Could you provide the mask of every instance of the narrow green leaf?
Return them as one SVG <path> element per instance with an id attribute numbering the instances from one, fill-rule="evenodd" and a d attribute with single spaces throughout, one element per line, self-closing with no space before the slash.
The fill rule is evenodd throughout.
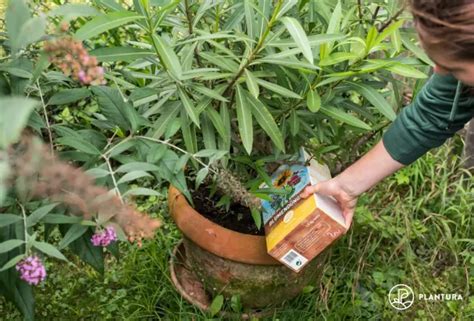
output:
<path id="1" fill-rule="evenodd" d="M 59 241 L 58 247 L 60 250 L 65 248 L 71 243 L 80 237 L 87 231 L 88 227 L 83 225 L 77 224 L 73 224 L 69 229 L 60 242 Z"/>
<path id="2" fill-rule="evenodd" d="M 310 64 L 312 64 L 314 60 L 313 57 L 312 50 L 310 46 L 309 41 L 304 30 L 299 22 L 294 18 L 289 17 L 285 17 L 281 19 L 288 31 L 295 41 L 298 47 L 302 50 L 303 54 Z"/>
<path id="3" fill-rule="evenodd" d="M 285 97 L 293 98 L 297 99 L 301 99 L 303 98 L 299 95 L 295 93 L 290 90 L 276 84 L 257 78 L 256 80 L 259 85 L 268 89 Z"/>
<path id="4" fill-rule="evenodd" d="M 95 49 L 90 52 L 90 55 L 94 56 L 101 62 L 110 62 L 123 61 L 128 62 L 143 58 L 149 57 L 155 54 L 149 50 L 145 49 L 130 47 L 105 47 L 101 48 Z"/>
<path id="5" fill-rule="evenodd" d="M 96 16 L 101 13 L 95 8 L 91 6 L 84 4 L 80 4 L 68 3 L 70 4 L 65 4 L 58 7 L 52 10 L 48 14 L 48 16 L 64 16 L 68 19 L 71 19 L 83 16 Z"/>
<path id="6" fill-rule="evenodd" d="M 427 75 L 420 71 L 415 68 L 405 64 L 397 63 L 384 68 L 396 74 L 398 74 L 407 77 L 422 79 L 424 79 L 428 77 Z"/>
<path id="7" fill-rule="evenodd" d="M 125 164 L 116 169 L 116 172 L 120 173 L 123 172 L 131 172 L 139 170 L 144 171 L 159 171 L 160 169 L 158 166 L 144 162 L 131 162 L 126 164 Z"/>
<path id="8" fill-rule="evenodd" d="M 219 134 L 223 139 L 227 139 L 227 132 L 226 130 L 222 119 L 218 112 L 215 109 L 209 108 L 205 110 L 206 114 L 211 121 L 215 128 Z"/>
<path id="9" fill-rule="evenodd" d="M 22 220 L 21 216 L 13 214 L 10 214 L 0 213 L 0 227 L 8 226 L 9 225 L 17 222 L 21 220 Z"/>
<path id="10" fill-rule="evenodd" d="M 396 115 L 389 103 L 385 99 L 377 90 L 365 84 L 358 83 L 352 82 L 348 82 L 349 86 L 354 90 L 359 93 L 365 98 L 381 113 L 390 120 L 393 121 L 396 117 Z"/>
<path id="11" fill-rule="evenodd" d="M 272 140 L 275 145 L 280 151 L 284 152 L 285 150 L 284 141 L 281 133 L 273 117 L 265 105 L 259 100 L 255 98 L 249 93 L 244 91 L 244 93 L 246 96 L 247 100 L 252 108 L 252 113 L 255 118 L 259 124 Z"/>
<path id="12" fill-rule="evenodd" d="M 90 96 L 91 92 L 86 88 L 76 88 L 72 89 L 68 89 L 62 90 L 56 93 L 52 96 L 48 102 L 48 105 L 64 105 L 74 103 L 78 101 L 82 100 Z"/>
<path id="13" fill-rule="evenodd" d="M 92 155 L 100 155 L 100 151 L 92 144 L 86 140 L 85 139 L 81 140 L 80 140 L 75 137 L 62 137 L 56 140 L 60 145 L 65 145 L 76 149 L 82 152 Z"/>
<path id="14" fill-rule="evenodd" d="M 176 54 L 170 46 L 158 35 L 154 33 L 153 39 L 155 46 L 158 52 L 162 63 L 165 67 L 176 79 L 180 79 L 182 75 L 182 71 L 181 64 Z"/>
<path id="15" fill-rule="evenodd" d="M 137 196 L 137 195 L 144 196 L 160 196 L 162 195 L 158 192 L 154 190 L 147 188 L 134 188 L 129 190 L 123 194 L 124 198 L 126 196 L 132 195 Z"/>
<path id="16" fill-rule="evenodd" d="M 101 15 L 96 17 L 82 26 L 77 32 L 76 30 L 75 37 L 80 40 L 85 40 L 91 38 L 111 29 L 127 24 L 131 22 L 139 20 L 144 18 L 143 16 L 133 12 L 120 11 Z"/>
<path id="17" fill-rule="evenodd" d="M 259 94 L 259 87 L 257 83 L 257 78 L 247 69 L 245 69 L 245 76 L 247 87 L 250 93 L 256 98 L 258 98 Z"/>
<path id="18" fill-rule="evenodd" d="M 11 239 L 0 243 L 0 253 L 4 253 L 8 252 L 13 249 L 16 248 L 25 243 L 24 240 L 15 239 Z"/>
<path id="19" fill-rule="evenodd" d="M 120 184 L 135 180 L 139 178 L 146 177 L 151 177 L 153 176 L 144 171 L 140 170 L 135 170 L 137 171 L 133 171 L 129 172 L 120 178 L 117 182 L 117 184 Z"/>
<path id="20" fill-rule="evenodd" d="M 404 46 L 414 54 L 419 59 L 425 63 L 433 67 L 435 65 L 434 63 L 422 49 L 411 41 L 408 34 L 404 33 L 401 33 L 401 40 Z"/>
<path id="21" fill-rule="evenodd" d="M 321 99 L 319 94 L 316 89 L 314 90 L 310 90 L 308 91 L 307 100 L 307 105 L 310 111 L 314 113 L 319 111 L 319 110 L 321 106 Z"/>
<path id="22" fill-rule="evenodd" d="M 198 127 L 200 126 L 199 117 L 197 112 L 190 97 L 188 95 L 181 87 L 178 88 L 178 92 L 181 102 L 185 109 L 187 114 L 190 118 Z"/>
<path id="23" fill-rule="evenodd" d="M 57 248 L 50 244 L 45 242 L 33 241 L 32 246 L 38 250 L 48 255 L 49 256 L 54 257 L 61 260 L 68 261 L 67 259 Z"/>
<path id="24" fill-rule="evenodd" d="M 196 187 L 200 186 L 201 184 L 204 180 L 208 174 L 209 172 L 209 168 L 207 167 L 203 167 L 205 168 L 201 168 L 196 175 L 196 177 L 195 181 Z"/>
<path id="25" fill-rule="evenodd" d="M 155 131 L 152 137 L 156 139 L 159 139 L 165 132 L 167 128 L 174 120 L 177 116 L 180 110 L 180 106 L 179 102 L 172 102 L 169 104 L 167 104 L 163 106 L 163 112 L 159 118 L 155 121 Z"/>
<path id="26" fill-rule="evenodd" d="M 236 97 L 236 104 L 237 116 L 239 131 L 242 141 L 244 148 L 250 156 L 252 150 L 253 140 L 253 133 L 252 112 L 243 93 L 243 89 L 237 84 Z"/>
<path id="27" fill-rule="evenodd" d="M 369 125 L 357 118 L 334 107 L 326 107 L 322 106 L 321 111 L 325 114 L 335 119 L 343 122 L 348 124 L 362 129 L 371 130 L 371 128 Z"/>
<path id="28" fill-rule="evenodd" d="M 34 211 L 27 217 L 26 222 L 27 227 L 31 227 L 32 226 L 38 222 L 46 215 L 52 211 L 58 204 L 59 203 L 53 203 L 42 207 Z"/>
<path id="29" fill-rule="evenodd" d="M 204 95 L 209 97 L 220 101 L 227 102 L 228 100 L 215 90 L 211 89 L 201 85 L 193 85 L 192 88 L 198 92 Z"/>
<path id="30" fill-rule="evenodd" d="M 327 66 L 334 65 L 340 63 L 344 61 L 351 60 L 359 58 L 359 55 L 353 53 L 343 52 L 336 52 L 320 60 L 319 65 L 322 66 Z"/>
<path id="31" fill-rule="evenodd" d="M 252 208 L 251 209 L 251 214 L 255 224 L 258 230 L 259 229 L 260 229 L 262 224 L 262 220 L 261 213 L 259 210 Z"/>
<path id="32" fill-rule="evenodd" d="M 2 272 L 9 269 L 14 266 L 25 257 L 25 254 L 21 254 L 13 258 L 6 263 L 4 264 L 2 268 L 0 268 L 0 272 Z"/>

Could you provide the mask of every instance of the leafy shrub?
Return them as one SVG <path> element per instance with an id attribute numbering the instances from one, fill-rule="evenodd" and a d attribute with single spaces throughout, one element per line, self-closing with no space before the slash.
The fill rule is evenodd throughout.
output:
<path id="1" fill-rule="evenodd" d="M 195 177 L 196 186 L 211 177 L 228 194 L 253 209 L 254 221 L 260 226 L 260 215 L 255 209 L 255 197 L 264 197 L 267 192 L 258 188 L 270 167 L 288 159 L 302 144 L 331 161 L 337 155 L 347 154 L 349 142 L 376 133 L 394 118 L 403 98 L 403 89 L 398 76 L 422 79 L 427 76 L 416 68 L 432 62 L 413 43 L 414 33 L 403 26 L 404 20 L 395 2 L 378 1 L 366 7 L 355 1 L 215 1 L 190 1 L 134 0 L 131 5 L 110 0 L 94 0 L 92 5 L 78 4 L 57 5 L 60 1 L 29 3 L 35 11 L 48 13 L 31 16 L 27 2 L 11 0 L 6 16 L 7 33 L 0 39 L 5 55 L 0 61 L 0 101 L 2 108 L 0 123 L 0 198 L 2 205 L 0 240 L 3 251 L 0 255 L 2 293 L 11 298 L 28 318 L 32 318 L 32 291 L 12 267 L 24 257 L 25 250 L 35 249 L 57 257 L 64 257 L 47 241 L 50 235 L 60 232 L 59 249 L 69 248 L 98 269 L 103 270 L 103 250 L 90 245 L 93 229 L 121 216 L 116 213 L 94 216 L 101 207 L 90 209 L 86 191 L 82 190 L 79 198 L 72 199 L 66 194 L 47 192 L 49 184 L 43 184 L 43 193 L 29 191 L 36 181 L 10 161 L 17 152 L 41 150 L 23 163 L 28 164 L 39 155 L 55 166 L 61 164 L 59 191 L 69 178 L 83 178 L 86 186 L 100 193 L 111 190 L 113 209 L 119 210 L 123 201 L 142 196 L 165 194 L 164 182 L 171 182 L 191 200 L 186 177 Z M 81 218 L 67 215 L 71 210 L 48 201 L 64 201 L 87 216 Z M 115 225 L 118 238 L 125 239 L 124 229 L 133 221 L 128 218 Z M 34 135 L 50 143 L 47 151 L 38 139 L 20 135 L 26 125 Z M 82 171 L 94 177 L 103 188 L 94 189 Z M 141 239 L 145 224 L 128 236 L 132 240 Z M 41 178 L 48 166 L 32 169 Z M 65 160 L 81 166 L 81 171 L 75 171 Z M 49 198 L 47 202 L 32 200 L 34 195 Z M 408 57 L 404 48 L 411 50 L 417 58 Z M 35 222 L 23 228 L 28 219 Z M 62 161 L 53 155 L 56 151 Z"/>

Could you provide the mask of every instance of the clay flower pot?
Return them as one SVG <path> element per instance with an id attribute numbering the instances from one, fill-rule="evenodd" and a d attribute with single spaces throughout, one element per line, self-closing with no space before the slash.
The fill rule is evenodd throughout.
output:
<path id="1" fill-rule="evenodd" d="M 180 191 L 171 185 L 168 196 L 168 203 L 171 215 L 183 235 L 185 249 L 188 262 L 197 278 L 202 282 L 206 291 L 213 295 L 221 294 L 228 298 L 239 294 L 243 306 L 249 308 L 257 308 L 277 305 L 296 296 L 307 285 L 320 279 L 323 265 L 327 254 L 323 253 L 310 262 L 303 270 L 298 273 L 294 272 L 268 255 L 264 237 L 240 233 L 223 227 L 207 219 L 192 208 Z"/>

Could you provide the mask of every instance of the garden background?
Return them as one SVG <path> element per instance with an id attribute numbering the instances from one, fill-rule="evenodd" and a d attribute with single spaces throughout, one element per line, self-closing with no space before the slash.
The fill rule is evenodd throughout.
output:
<path id="1" fill-rule="evenodd" d="M 111 112 L 103 106 L 104 93 L 68 78 L 54 65 L 46 65 L 37 75 L 33 67 L 41 64 L 42 39 L 26 43 L 20 59 L 12 63 L 12 56 L 0 48 L 1 76 L 16 78 L 23 94 L 40 102 L 28 122 L 29 129 L 46 142 L 51 142 L 60 157 L 74 162 L 96 177 L 98 184 L 113 188 L 142 212 L 163 222 L 153 239 L 143 240 L 141 247 L 124 242 L 104 257 L 104 272 L 99 272 L 65 246 L 61 250 L 69 262 L 52 259 L 45 260 L 48 278 L 34 289 L 36 320 L 198 320 L 219 319 L 218 310 L 238 310 L 228 302 L 211 313 L 203 313 L 185 301 L 172 286 L 168 264 L 171 253 L 181 236 L 168 214 L 166 199 L 168 183 L 187 184 L 177 171 L 162 173 L 154 166 L 132 175 L 133 170 L 118 172 L 129 176 L 118 183 L 109 177 L 107 165 L 118 166 L 134 162 L 158 163 L 161 150 L 152 150 L 157 159 L 146 158 L 147 151 L 131 145 L 104 155 L 110 145 L 122 143 L 133 130 L 154 138 L 166 137 L 166 141 L 197 155 L 199 149 L 225 149 L 219 139 L 222 131 L 211 110 L 203 124 L 204 137 L 195 139 L 195 108 L 204 110 L 215 103 L 227 103 L 225 83 L 235 81 L 248 101 L 261 95 L 277 120 L 271 124 L 254 115 L 255 121 L 250 127 L 241 126 L 247 116 L 239 114 L 238 132 L 246 152 L 258 144 L 249 128 L 279 149 L 284 143 L 281 137 L 291 137 L 292 148 L 305 144 L 337 173 L 376 143 L 395 114 L 414 97 L 429 73 L 429 60 L 418 47 L 410 16 L 397 1 L 290 1 L 281 3 L 310 36 L 287 51 L 278 49 L 286 43 L 280 39 L 266 51 L 262 62 L 305 71 L 310 84 L 305 89 L 294 85 L 306 77 L 284 70 L 275 76 L 264 66 L 241 82 L 232 73 L 240 59 L 224 45 L 229 34 L 219 22 L 218 16 L 238 30 L 236 38 L 259 32 L 248 28 L 250 11 L 258 17 L 259 5 L 269 1 L 256 1 L 232 21 L 224 19 L 232 6 L 244 1 L 180 1 L 165 11 L 159 25 L 165 44 L 157 50 L 163 64 L 147 59 L 149 46 L 144 45 L 146 37 L 132 21 L 98 32 L 86 30 L 79 34 L 92 56 L 95 52 L 104 68 L 107 86 L 117 94 L 125 95 L 138 116 L 137 121 Z M 461 165 L 462 135 L 457 135 L 447 143 L 386 180 L 360 198 L 351 230 L 332 248 L 320 283 L 306 287 L 304 293 L 277 309 L 269 320 L 466 320 L 474 319 L 473 178 Z M 89 4 L 102 14 L 122 10 L 139 13 L 147 5 L 155 11 L 170 5 L 169 1 L 52 1 L 30 1 L 32 15 L 42 17 L 64 3 Z M 416 301 L 409 310 L 398 312 L 389 305 L 387 298 L 390 287 L 405 282 L 418 293 L 459 293 L 464 301 Z M 77 7 L 64 15 L 71 19 L 65 33 L 74 34 L 96 15 L 86 11 L 77 13 Z M 177 74 L 187 80 L 196 78 L 190 67 L 202 63 L 203 82 L 178 89 L 177 99 L 170 86 Z M 0 320 L 21 320 L 22 315 L 14 304 L 0 296 Z M 64 241 L 64 232 L 58 229 L 45 233 L 46 224 L 35 226 L 35 233 L 57 247 Z M 173 113 L 163 111 L 168 98 L 182 103 L 190 118 L 187 124 Z M 299 30 L 289 18 L 275 34 L 288 40 Z M 182 167 L 187 163 L 199 167 L 195 157 L 177 154 L 167 160 Z M 54 34 L 64 16 L 48 14 L 47 33 Z M 0 1 L 1 30 L 0 41 L 5 45 L 5 1 Z M 278 115 L 276 104 L 286 106 L 288 96 L 296 103 Z M 179 54 L 167 57 L 169 43 L 178 43 Z M 32 201 L 26 207 L 31 213 L 47 204 Z M 224 156 L 216 152 L 205 159 L 209 163 L 222 160 Z M 134 50 L 100 51 L 104 48 L 127 46 Z M 315 77 L 310 62 L 313 58 L 320 69 Z M 174 58 L 181 60 L 182 70 L 177 70 Z M 164 80 L 159 70 L 166 70 L 170 76 Z M 194 31 L 188 26 L 190 15 L 194 20 Z M 208 90 L 200 84 L 213 85 L 215 90 Z M 101 162 L 88 161 L 95 155 Z M 249 172 L 236 165 L 235 171 Z M 196 101 L 203 96 L 210 101 Z M 2 90 L 0 96 L 12 94 Z M 313 36 L 326 35 L 324 40 Z M 203 52 L 197 52 L 197 42 Z"/>

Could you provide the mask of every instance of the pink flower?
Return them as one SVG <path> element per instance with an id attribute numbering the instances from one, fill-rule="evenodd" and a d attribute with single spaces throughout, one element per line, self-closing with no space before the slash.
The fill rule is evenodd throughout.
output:
<path id="1" fill-rule="evenodd" d="M 32 285 L 37 285 L 41 282 L 46 278 L 46 271 L 44 266 L 40 259 L 36 256 L 30 256 L 20 261 L 16 266 L 16 270 L 19 271 L 21 279 Z"/>
<path id="2" fill-rule="evenodd" d="M 107 226 L 106 229 L 99 232 L 97 232 L 92 236 L 91 241 L 94 246 L 101 246 L 105 247 L 110 245 L 111 243 L 116 241 L 117 240 L 117 236 L 115 230 L 112 226 Z"/>

